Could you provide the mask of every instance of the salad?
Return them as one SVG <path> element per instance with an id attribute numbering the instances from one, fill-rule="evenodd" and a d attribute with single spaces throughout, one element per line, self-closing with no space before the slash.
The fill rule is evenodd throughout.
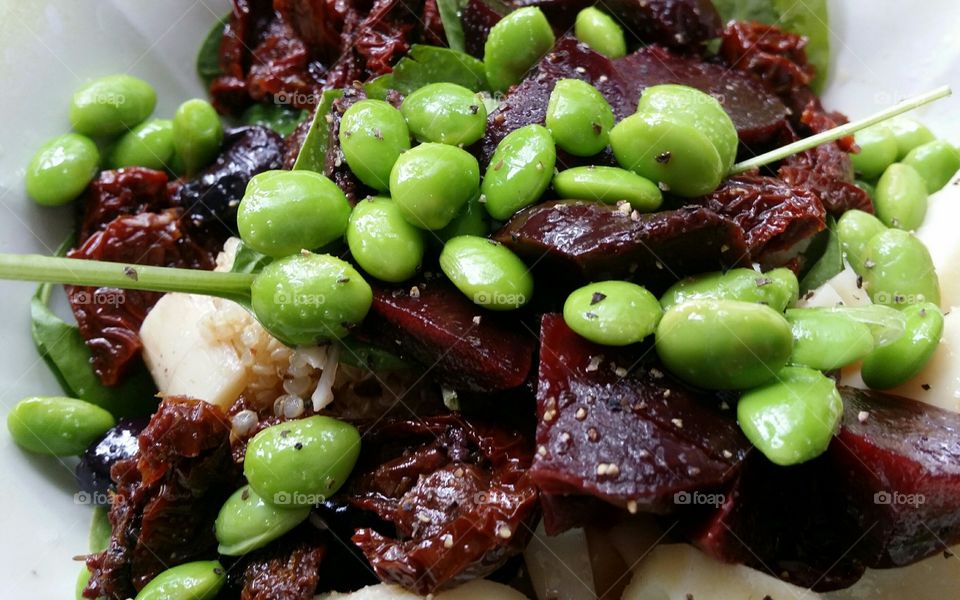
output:
<path id="1" fill-rule="evenodd" d="M 8 435 L 28 453 L 78 458 L 77 495 L 97 508 L 76 592 L 86 598 L 536 598 L 838 597 L 894 593 L 891 581 L 942 568 L 960 538 L 959 419 L 942 376 L 953 296 L 939 237 L 952 212 L 938 197 L 960 167 L 960 151 L 902 113 L 950 94 L 940 88 L 851 123 L 818 99 L 829 62 L 824 2 L 785 9 L 780 3 L 679 0 L 608 4 L 431 0 L 415 7 L 389 0 L 366 6 L 280 0 L 239 2 L 200 45 L 196 68 L 210 96 L 186 100 L 168 119 L 154 116 L 158 92 L 147 80 L 110 74 L 80 86 L 68 103 L 72 130 L 38 148 L 26 171 L 25 190 L 40 206 L 76 205 L 76 229 L 55 257 L 0 254 L 0 277 L 40 282 L 31 306 L 33 341 L 64 389 L 64 396 L 26 398 L 7 414 Z M 63 284 L 77 325 L 62 320 L 49 307 L 55 284 Z"/>

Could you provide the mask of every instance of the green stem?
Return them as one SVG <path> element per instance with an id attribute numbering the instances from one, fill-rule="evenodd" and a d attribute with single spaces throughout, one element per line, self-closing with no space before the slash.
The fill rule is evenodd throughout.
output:
<path id="1" fill-rule="evenodd" d="M 854 121 L 797 141 L 733 165 L 730 174 L 735 175 L 781 160 L 790 156 L 839 139 L 876 124 L 939 99 L 949 96 L 952 92 L 949 86 L 943 86 L 929 92 L 902 101 L 893 106 L 866 118 Z"/>

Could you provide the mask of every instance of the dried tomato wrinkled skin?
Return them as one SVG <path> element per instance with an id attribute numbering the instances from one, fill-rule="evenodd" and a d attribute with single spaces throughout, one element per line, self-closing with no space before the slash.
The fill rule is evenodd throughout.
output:
<path id="1" fill-rule="evenodd" d="M 513 556 L 522 552 L 539 517 L 538 492 L 527 476 L 532 454 L 531 442 L 523 436 L 495 425 L 471 421 L 458 413 L 424 419 L 389 421 L 365 433 L 365 448 L 346 495 L 352 506 L 371 512 L 394 526 L 395 532 L 383 533 L 373 528 L 359 528 L 352 538 L 383 582 L 396 583 L 423 595 L 491 574 Z"/>
<path id="2" fill-rule="evenodd" d="M 245 558 L 240 579 L 242 586 L 239 595 L 240 600 L 311 600 L 316 593 L 320 575 L 320 567 L 326 555 L 327 547 L 318 531 L 311 525 L 305 525 Z"/>
<path id="3" fill-rule="evenodd" d="M 213 530 L 213 522 L 227 496 L 242 483 L 241 473 L 231 459 L 229 438 L 230 425 L 222 411 L 210 403 L 183 397 L 167 397 L 161 403 L 156 413 L 139 437 L 138 458 L 117 462 L 110 472 L 117 487 L 109 513 L 113 533 L 107 551 L 87 556 L 86 563 L 92 574 L 84 595 L 88 598 L 104 597 L 108 600 L 122 600 L 132 597 L 159 573 L 169 567 L 189 561 L 215 558 L 217 544 Z"/>
<path id="4" fill-rule="evenodd" d="M 82 244 L 93 234 L 104 229 L 111 221 L 120 216 L 130 216 L 145 212 L 158 212 L 175 206 L 168 192 L 168 177 L 164 172 L 140 167 L 128 167 L 115 170 L 101 171 L 90 185 L 84 196 L 81 213 L 78 217 L 78 228 L 77 243 Z"/>
<path id="5" fill-rule="evenodd" d="M 729 65 L 738 70 L 750 72 L 763 81 L 767 88 L 782 96 L 790 95 L 799 89 L 808 86 L 815 74 L 815 68 L 808 63 L 805 48 L 808 41 L 802 36 L 784 31 L 775 26 L 755 22 L 733 21 L 727 25 L 722 35 L 719 56 Z"/>

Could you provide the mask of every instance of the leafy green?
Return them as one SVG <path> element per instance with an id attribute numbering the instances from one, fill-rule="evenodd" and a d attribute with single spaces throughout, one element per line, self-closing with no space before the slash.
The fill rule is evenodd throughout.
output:
<path id="1" fill-rule="evenodd" d="M 222 74 L 219 62 L 219 57 L 220 47 L 226 25 L 230 15 L 228 14 L 221 18 L 211 29 L 202 43 L 198 52 L 196 60 L 196 70 L 201 80 L 208 86 L 217 77 Z"/>
<path id="2" fill-rule="evenodd" d="M 444 31 L 447 43 L 450 49 L 459 52 L 465 52 L 465 36 L 462 25 L 461 15 L 463 10 L 467 4 L 467 0 L 437 0 L 437 5 Z"/>
<path id="3" fill-rule="evenodd" d="M 239 242 L 232 267 L 230 271 L 234 273 L 245 273 L 254 274 L 259 272 L 273 260 L 271 257 L 260 253 L 250 248 L 242 242 Z"/>
<path id="4" fill-rule="evenodd" d="M 454 83 L 478 92 L 488 89 L 483 63 L 475 58 L 462 52 L 436 46 L 422 45 L 414 45 L 408 54 L 394 68 L 394 72 L 379 77 L 365 84 L 365 91 L 369 97 L 383 99 L 391 88 L 405 95 L 428 84 L 443 82 Z"/>
<path id="5" fill-rule="evenodd" d="M 324 174 L 326 162 L 326 157 L 331 129 L 331 122 L 327 120 L 331 113 L 334 101 L 343 95 L 343 90 L 328 90 L 323 92 L 314 114 L 312 122 L 293 167 L 294 170 L 309 170 Z"/>
<path id="6" fill-rule="evenodd" d="M 339 358 L 340 362 L 358 368 L 364 369 L 377 373 L 410 369 L 412 365 L 391 353 L 379 348 L 352 338 L 348 337 L 339 342 L 341 347 Z"/>
<path id="7" fill-rule="evenodd" d="M 241 117 L 241 122 L 247 125 L 260 125 L 270 128 L 282 136 L 286 137 L 291 133 L 309 116 L 309 112 L 285 105 L 257 103 L 249 107 Z"/>
<path id="8" fill-rule="evenodd" d="M 833 217 L 827 217 L 827 229 L 816 236 L 806 254 L 810 256 L 819 256 L 815 263 L 810 267 L 800 280 L 800 295 L 804 294 L 819 287 L 844 270 L 842 254 L 839 238 L 836 232 L 836 224 Z"/>
<path id="9" fill-rule="evenodd" d="M 774 4 L 775 0 L 714 0 L 714 4 L 724 22 L 732 20 L 743 21 L 758 21 L 764 23 L 775 23 L 779 17 L 779 11 L 775 9 Z"/>

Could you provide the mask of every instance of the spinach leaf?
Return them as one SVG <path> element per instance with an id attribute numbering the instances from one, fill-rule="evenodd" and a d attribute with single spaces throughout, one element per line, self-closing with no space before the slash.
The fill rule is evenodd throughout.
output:
<path id="1" fill-rule="evenodd" d="M 262 125 L 273 130 L 284 137 L 289 135 L 309 116 L 309 112 L 285 105 L 256 103 L 250 106 L 242 115 L 241 122 L 247 125 Z"/>
<path id="2" fill-rule="evenodd" d="M 293 167 L 294 170 L 309 170 L 324 174 L 326 163 L 326 158 L 331 130 L 331 122 L 327 120 L 330 115 L 334 101 L 343 95 L 343 90 L 328 90 L 323 92 L 314 114 L 312 122 Z"/>
<path id="3" fill-rule="evenodd" d="M 381 76 L 367 83 L 365 89 L 367 95 L 374 98 L 383 99 L 391 88 L 405 95 L 428 84 L 443 82 L 454 83 L 475 91 L 482 91 L 488 89 L 483 63 L 470 55 L 450 49 L 426 45 L 414 45 L 408 54 L 397 63 L 392 73 Z"/>
<path id="4" fill-rule="evenodd" d="M 229 14 L 221 18 L 211 29 L 202 43 L 198 52 L 196 60 L 196 70 L 201 80 L 208 86 L 217 77 L 222 74 L 219 62 L 219 51 L 225 28 L 230 16 Z"/>
<path id="5" fill-rule="evenodd" d="M 714 4 L 724 22 L 732 20 L 743 21 L 757 21 L 768 24 L 775 23 L 779 17 L 779 13 L 773 6 L 775 0 L 714 0 Z"/>
<path id="6" fill-rule="evenodd" d="M 463 10 L 467 4 L 467 0 L 437 0 L 437 5 L 448 47 L 452 50 L 460 52 L 465 52 L 465 36 L 462 25 L 461 15 Z"/>
<path id="7" fill-rule="evenodd" d="M 260 272 L 264 267 L 272 262 L 273 259 L 252 249 L 242 242 L 239 242 L 232 267 L 230 271 L 234 273 L 241 273 L 254 274 Z"/>
<path id="8" fill-rule="evenodd" d="M 827 229 L 819 234 L 811 243 L 811 247 L 806 254 L 819 257 L 806 272 L 800 280 L 800 292 L 801 296 L 810 291 L 816 289 L 841 272 L 844 268 L 841 245 L 836 230 L 836 223 L 833 217 L 827 217 Z"/>

